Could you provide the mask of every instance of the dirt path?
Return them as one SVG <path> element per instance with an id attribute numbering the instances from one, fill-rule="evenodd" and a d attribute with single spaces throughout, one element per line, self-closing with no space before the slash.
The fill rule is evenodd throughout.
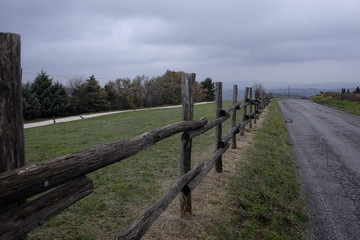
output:
<path id="1" fill-rule="evenodd" d="M 125 110 L 119 111 L 107 112 L 91 114 L 87 114 L 74 116 L 62 118 L 59 118 L 55 119 L 56 123 L 60 123 L 74 121 L 90 118 L 92 118 L 106 115 L 122 113 L 128 112 L 139 111 L 151 110 L 155 109 L 159 109 L 178 108 L 183 106 L 181 105 L 175 105 L 173 106 L 157 107 L 153 108 L 149 108 L 130 110 Z M 32 123 L 28 123 L 24 124 L 24 129 L 28 128 L 39 127 L 54 124 L 54 120 L 48 120 L 44 121 L 41 121 Z M 195 103 L 195 105 L 207 104 L 212 102 L 202 102 L 200 103 Z"/>
<path id="2" fill-rule="evenodd" d="M 246 128 L 245 134 L 242 137 L 239 133 L 237 136 L 237 148 L 228 150 L 223 156 L 223 173 L 219 174 L 212 170 L 192 193 L 193 218 L 189 219 L 179 219 L 179 198 L 175 199 L 144 236 L 142 239 L 150 240 L 186 239 L 216 239 L 208 229 L 212 229 L 215 223 L 226 217 L 222 213 L 222 209 L 226 208 L 226 201 L 225 188 L 230 178 L 236 171 L 236 166 L 240 163 L 244 161 L 244 150 L 251 145 L 253 141 L 253 136 L 257 129 L 261 126 L 267 111 L 266 109 L 256 124 L 253 124 L 253 129 Z M 213 146 L 210 146 L 208 151 L 199 156 L 195 156 L 195 162 L 203 161 L 208 159 L 209 155 L 213 150 Z"/>

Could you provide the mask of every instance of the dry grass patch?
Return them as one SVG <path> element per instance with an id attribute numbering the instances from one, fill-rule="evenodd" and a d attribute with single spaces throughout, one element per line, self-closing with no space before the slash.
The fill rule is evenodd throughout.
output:
<path id="1" fill-rule="evenodd" d="M 208 174 L 192 193 L 192 198 L 193 216 L 189 219 L 181 219 L 179 216 L 179 198 L 175 199 L 171 204 L 147 232 L 142 239 L 161 239 L 165 240 L 170 239 L 218 239 L 213 233 L 215 223 L 226 217 L 221 210 L 226 202 L 226 192 L 225 188 L 230 178 L 236 171 L 236 166 L 243 161 L 245 161 L 243 153 L 247 147 L 251 145 L 253 140 L 253 134 L 262 124 L 263 118 L 267 111 L 264 111 L 263 115 L 251 129 L 247 127 L 244 135 L 237 134 L 237 148 L 228 150 L 223 156 L 223 173 L 216 173 L 214 169 Z M 198 162 L 207 160 L 215 148 L 212 145 L 208 150 L 193 157 L 194 165 Z M 171 185 L 171 183 L 165 184 L 161 185 Z"/>

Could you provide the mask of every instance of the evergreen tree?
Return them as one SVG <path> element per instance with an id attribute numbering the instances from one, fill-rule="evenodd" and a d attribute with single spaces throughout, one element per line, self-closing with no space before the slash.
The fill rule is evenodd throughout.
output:
<path id="1" fill-rule="evenodd" d="M 41 107 L 40 110 L 40 116 L 43 117 L 52 117 L 51 113 L 51 103 L 50 94 L 51 96 L 50 87 L 51 89 L 53 79 L 48 76 L 45 71 L 41 71 L 36 77 L 34 81 L 31 85 L 31 91 L 39 101 Z"/>
<path id="2" fill-rule="evenodd" d="M 26 84 L 22 86 L 23 107 L 23 113 L 24 119 L 30 120 L 31 119 L 39 118 L 41 117 L 40 110 L 41 112 L 41 107 L 40 103 L 38 99 L 32 91 L 31 88 L 31 84 L 29 83 Z"/>
<path id="3" fill-rule="evenodd" d="M 61 115 L 65 115 L 69 113 L 70 105 L 69 97 L 67 95 L 65 87 L 60 83 L 58 81 L 50 87 L 50 96 L 51 102 L 50 106 L 51 106 L 48 112 L 50 117 L 51 116 L 55 116 L 61 114 Z"/>
<path id="4" fill-rule="evenodd" d="M 120 109 L 117 104 L 118 92 L 117 94 L 116 84 L 112 81 L 110 81 L 106 84 L 105 84 L 104 88 L 106 92 L 106 96 L 107 104 L 109 108 L 109 109 L 114 110 L 118 110 Z"/>
<path id="5" fill-rule="evenodd" d="M 81 101 L 84 105 L 86 113 L 87 112 L 95 112 L 104 111 L 106 106 L 106 100 L 103 95 L 101 91 L 101 88 L 98 81 L 95 79 L 94 75 L 91 75 L 85 82 L 82 86 L 82 93 L 84 93 L 82 97 L 85 98 Z"/>
<path id="6" fill-rule="evenodd" d="M 54 84 L 53 82 L 53 78 L 51 78 L 42 70 L 36 77 L 34 81 L 23 86 L 23 95 L 24 117 L 25 119 L 29 119 L 41 117 L 51 117 L 59 115 L 64 115 L 69 107 L 69 101 L 64 86 L 58 82 Z"/>
<path id="7" fill-rule="evenodd" d="M 201 82 L 202 88 L 206 90 L 205 95 L 204 101 L 214 101 L 215 99 L 215 85 L 212 80 L 211 78 L 206 78 L 205 80 Z"/>

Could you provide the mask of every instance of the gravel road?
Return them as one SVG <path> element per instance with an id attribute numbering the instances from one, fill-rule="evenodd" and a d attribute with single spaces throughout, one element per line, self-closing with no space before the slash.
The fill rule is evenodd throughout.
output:
<path id="1" fill-rule="evenodd" d="M 292 142 L 297 162 L 296 162 L 300 179 L 302 185 L 307 199 L 309 203 L 310 215 L 313 228 L 314 239 L 360 239 L 360 116 L 353 115 L 336 110 L 305 100 L 281 100 L 279 103 L 287 128 L 290 140 Z"/>

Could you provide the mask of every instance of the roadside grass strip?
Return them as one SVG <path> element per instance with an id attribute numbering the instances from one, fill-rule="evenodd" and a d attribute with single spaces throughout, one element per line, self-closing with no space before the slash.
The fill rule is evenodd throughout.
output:
<path id="1" fill-rule="evenodd" d="M 254 143 L 245 152 L 245 162 L 240 162 L 237 169 L 237 173 L 231 177 L 227 189 L 227 198 L 228 204 L 223 210 L 223 215 L 228 216 L 223 222 L 218 222 L 216 228 L 218 239 L 309 239 L 308 228 L 308 218 L 305 201 L 297 177 L 293 152 L 287 136 L 286 129 L 277 103 L 274 100 L 270 107 L 270 109 L 263 124 L 255 134 L 254 139 Z"/>
<path id="2" fill-rule="evenodd" d="M 358 115 L 360 115 L 360 102 L 346 100 L 342 100 L 331 97 L 333 96 L 316 95 L 318 96 L 314 96 L 310 99 L 314 102 L 333 108 L 350 113 Z"/>

